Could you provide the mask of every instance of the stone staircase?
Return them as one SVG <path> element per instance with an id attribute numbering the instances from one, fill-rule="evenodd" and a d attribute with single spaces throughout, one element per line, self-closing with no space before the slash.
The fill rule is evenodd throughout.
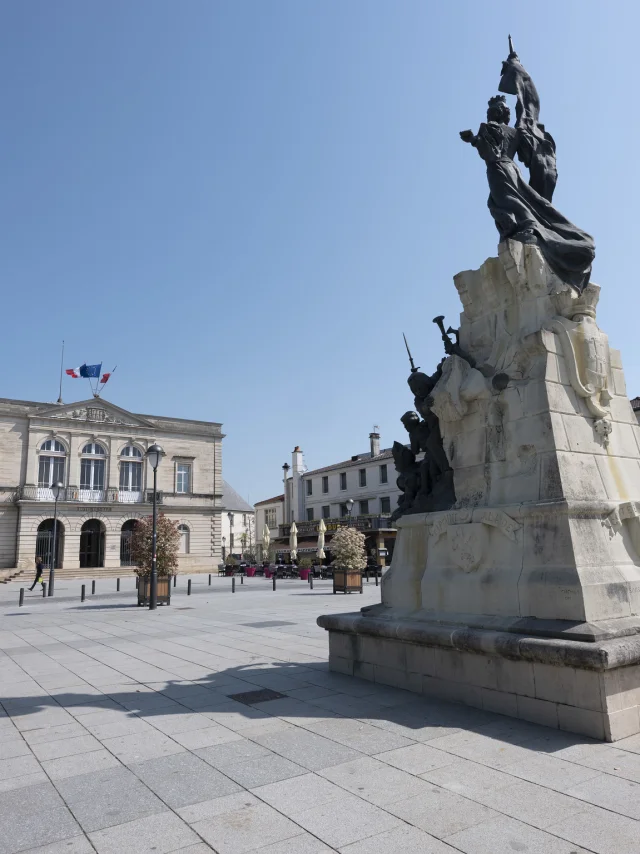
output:
<path id="1" fill-rule="evenodd" d="M 25 571 L 20 569 L 14 568 L 4 569 L 0 570 L 0 583 L 6 584 L 24 574 Z"/>

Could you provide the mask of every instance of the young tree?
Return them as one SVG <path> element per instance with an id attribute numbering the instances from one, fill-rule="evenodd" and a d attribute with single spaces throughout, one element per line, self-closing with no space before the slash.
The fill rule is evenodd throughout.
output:
<path id="1" fill-rule="evenodd" d="M 178 558 L 180 538 L 177 523 L 170 520 L 163 514 L 159 514 L 157 522 L 156 561 L 158 576 L 164 576 L 176 574 L 178 570 Z M 153 521 L 151 515 L 137 521 L 133 531 L 131 542 L 131 553 L 135 563 L 134 572 L 141 577 L 151 573 Z"/>
<path id="2" fill-rule="evenodd" d="M 331 540 L 330 548 L 334 558 L 332 565 L 336 567 L 355 570 L 362 570 L 366 568 L 365 535 L 351 527 L 344 526 L 339 528 Z"/>

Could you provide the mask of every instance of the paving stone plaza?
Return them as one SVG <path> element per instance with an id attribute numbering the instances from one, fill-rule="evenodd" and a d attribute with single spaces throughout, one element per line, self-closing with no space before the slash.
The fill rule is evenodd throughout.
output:
<path id="1" fill-rule="evenodd" d="M 18 608 L 19 582 L 0 586 L 0 692 L 0 854 L 86 854 L 141 854 L 145 852 L 193 854 L 319 854 L 336 850 L 345 854 L 514 854 L 633 854 L 640 849 L 640 735 L 610 744 L 328 672 L 327 634 L 316 626 L 316 616 L 378 602 L 380 589 L 365 583 L 364 595 L 333 596 L 328 582 L 279 582 L 276 592 L 265 579 L 248 579 L 232 593 L 230 580 L 197 576 L 189 597 L 182 577 L 170 605 L 153 612 L 136 607 L 133 578 L 122 579 L 121 593 L 115 593 L 115 578 L 98 582 L 96 595 L 80 603 L 80 581 L 59 581 L 54 600 L 27 592 L 24 607 Z"/>

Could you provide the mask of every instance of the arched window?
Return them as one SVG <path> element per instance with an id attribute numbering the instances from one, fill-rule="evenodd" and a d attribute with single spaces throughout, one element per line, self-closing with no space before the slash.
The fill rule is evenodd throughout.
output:
<path id="1" fill-rule="evenodd" d="M 180 538 L 179 551 L 180 554 L 189 554 L 190 550 L 190 528 L 186 525 L 182 524 L 178 526 L 178 530 L 180 534 Z"/>
<path id="2" fill-rule="evenodd" d="M 96 442 L 91 442 L 93 443 L 88 443 L 83 447 L 82 452 L 83 455 L 87 455 L 106 456 L 106 451 L 102 445 Z"/>
<path id="3" fill-rule="evenodd" d="M 41 451 L 47 451 L 55 453 L 60 453 L 65 454 L 66 450 L 62 443 L 57 440 L 53 439 L 49 439 L 44 442 L 41 446 Z"/>
<path id="4" fill-rule="evenodd" d="M 51 485 L 58 482 L 65 483 L 65 471 L 66 449 L 62 443 L 55 439 L 47 439 L 40 447 L 38 467 L 38 498 L 42 500 L 53 500 L 53 494 L 51 490 Z"/>
<path id="5" fill-rule="evenodd" d="M 142 458 L 142 452 L 136 447 L 132 445 L 128 445 L 123 448 L 121 452 L 121 457 L 132 457 L 140 459 Z"/>
<path id="6" fill-rule="evenodd" d="M 119 492 L 119 501 L 125 503 L 134 503 L 141 500 L 142 482 L 142 452 L 136 447 L 132 445 L 127 445 L 121 450 L 120 457 Z"/>
<path id="7" fill-rule="evenodd" d="M 84 445 L 82 451 L 80 485 L 80 501 L 102 501 L 104 497 L 106 461 L 106 451 L 102 445 L 96 442 L 91 442 Z"/>

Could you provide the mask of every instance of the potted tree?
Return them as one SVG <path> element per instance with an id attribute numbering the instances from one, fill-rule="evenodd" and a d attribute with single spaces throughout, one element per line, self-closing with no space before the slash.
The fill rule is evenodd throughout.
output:
<path id="1" fill-rule="evenodd" d="M 298 566 L 300 579 L 307 580 L 311 569 L 312 561 L 310 557 L 304 557 L 299 560 Z"/>
<path id="2" fill-rule="evenodd" d="M 228 555 L 225 562 L 225 576 L 233 576 L 235 573 L 235 569 L 238 563 L 236 559 L 232 555 Z"/>
<path id="3" fill-rule="evenodd" d="M 172 576 L 177 573 L 180 536 L 177 525 L 161 513 L 157 519 L 156 564 L 158 576 L 157 599 L 158 604 L 170 604 Z M 133 569 L 138 577 L 138 605 L 149 605 L 152 552 L 152 541 L 153 525 L 152 516 L 137 521 L 132 533 L 131 552 L 135 564 Z"/>
<path id="4" fill-rule="evenodd" d="M 331 551 L 335 558 L 332 562 L 333 570 L 333 593 L 340 591 L 344 593 L 357 592 L 362 593 L 362 571 L 366 566 L 365 536 L 354 528 L 345 526 L 338 529 L 331 541 Z"/>

